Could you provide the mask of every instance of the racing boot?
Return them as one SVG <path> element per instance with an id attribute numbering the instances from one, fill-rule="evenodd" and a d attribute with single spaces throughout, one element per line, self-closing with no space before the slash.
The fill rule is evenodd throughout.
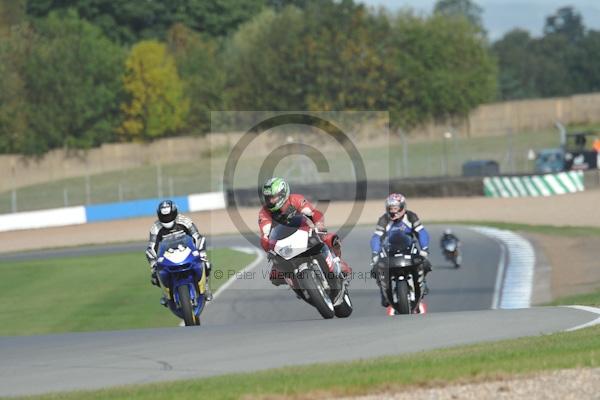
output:
<path id="1" fill-rule="evenodd" d="M 208 260 L 205 254 L 203 260 L 204 264 L 206 277 L 204 291 L 205 300 L 208 302 L 208 301 L 212 301 L 213 297 L 212 291 L 210 287 L 211 273 L 212 269 L 212 265 Z"/>
<path id="2" fill-rule="evenodd" d="M 287 283 L 283 277 L 283 273 L 282 275 L 277 269 L 273 268 L 272 268 L 269 275 L 269 279 L 271 283 L 275 286 L 279 286 L 281 285 L 288 284 Z"/>
<path id="3" fill-rule="evenodd" d="M 424 278 L 423 283 L 423 297 L 425 297 L 429 292 L 429 288 L 427 284 L 427 282 Z"/>
<path id="4" fill-rule="evenodd" d="M 423 297 L 427 295 L 429 292 L 429 287 L 428 287 L 426 278 L 428 274 L 428 273 L 432 271 L 432 267 L 431 263 L 428 259 L 424 259 L 423 266 L 423 276 L 422 281 L 423 293 Z"/>
<path id="5" fill-rule="evenodd" d="M 163 294 L 160 300 L 160 304 L 165 307 L 168 307 L 168 300 L 164 294 Z"/>
<path id="6" fill-rule="evenodd" d="M 212 291 L 210 287 L 210 280 L 211 280 L 209 275 L 207 275 L 205 285 L 205 291 L 204 293 L 206 301 L 211 301 L 213 300 L 213 296 Z"/>
<path id="7" fill-rule="evenodd" d="M 380 285 L 379 287 L 381 298 L 381 305 L 386 308 L 390 306 L 390 305 L 385 296 L 383 292 L 383 290 Z"/>

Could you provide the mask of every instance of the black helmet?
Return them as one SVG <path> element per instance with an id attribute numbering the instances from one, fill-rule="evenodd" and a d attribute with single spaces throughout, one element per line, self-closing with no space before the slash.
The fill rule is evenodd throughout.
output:
<path id="1" fill-rule="evenodd" d="M 169 200 L 165 200 L 160 203 L 157 208 L 157 215 L 158 219 L 162 225 L 164 227 L 168 229 L 173 228 L 175 220 L 178 214 L 177 206 L 173 201 Z"/>

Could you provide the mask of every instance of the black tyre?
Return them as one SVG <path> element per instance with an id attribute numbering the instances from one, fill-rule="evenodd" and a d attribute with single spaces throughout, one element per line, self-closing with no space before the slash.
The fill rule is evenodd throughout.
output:
<path id="1" fill-rule="evenodd" d="M 194 314 L 189 292 L 187 285 L 182 285 L 177 288 L 182 315 L 186 326 L 194 326 L 200 323 L 199 322 Z"/>
<path id="2" fill-rule="evenodd" d="M 348 292 L 346 291 L 343 298 L 343 302 L 339 305 L 335 307 L 335 316 L 339 318 L 346 318 L 352 314 L 353 308 Z"/>
<path id="3" fill-rule="evenodd" d="M 408 283 L 404 280 L 396 281 L 396 286 L 397 302 L 394 306 L 394 309 L 400 314 L 410 314 L 411 312 Z"/>
<path id="4" fill-rule="evenodd" d="M 311 304 L 316 308 L 323 318 L 328 319 L 333 318 L 335 314 L 333 303 L 325 291 L 320 281 L 316 275 L 315 271 L 309 268 L 300 273 L 298 279 L 300 287 L 308 292 Z"/>

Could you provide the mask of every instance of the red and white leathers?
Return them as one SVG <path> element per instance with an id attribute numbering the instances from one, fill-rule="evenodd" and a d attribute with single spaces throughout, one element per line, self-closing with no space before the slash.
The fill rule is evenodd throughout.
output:
<path id="1" fill-rule="evenodd" d="M 325 230 L 323 213 L 317 209 L 303 196 L 299 194 L 290 194 L 289 198 L 280 210 L 274 212 L 269 210 L 265 205 L 259 210 L 259 220 L 258 220 L 261 237 L 261 245 L 267 253 L 269 250 L 269 242 L 268 238 L 271 230 L 273 220 L 285 223 L 278 218 L 284 220 L 283 216 L 291 215 L 296 212 L 300 212 L 313 221 L 318 230 Z M 349 265 L 341 259 L 341 243 L 339 237 L 334 233 L 326 233 L 321 235 L 321 239 L 324 241 L 335 256 L 340 258 L 340 263 L 342 271 L 346 276 L 351 276 L 352 271 Z M 276 271 L 271 271 L 270 280 L 275 279 Z"/>

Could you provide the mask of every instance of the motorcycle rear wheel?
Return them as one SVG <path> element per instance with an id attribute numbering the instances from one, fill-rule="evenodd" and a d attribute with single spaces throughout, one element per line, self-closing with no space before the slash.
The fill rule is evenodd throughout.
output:
<path id="1" fill-rule="evenodd" d="M 325 291 L 320 281 L 316 275 L 315 271 L 309 268 L 301 272 L 298 278 L 299 286 L 308 293 L 311 303 L 318 311 L 324 319 L 332 319 L 335 315 L 333 303 Z"/>
<path id="2" fill-rule="evenodd" d="M 343 298 L 343 302 L 339 305 L 335 307 L 335 316 L 339 318 L 346 318 L 350 316 L 352 314 L 353 308 L 352 304 L 349 297 L 349 295 L 346 291 Z"/>

